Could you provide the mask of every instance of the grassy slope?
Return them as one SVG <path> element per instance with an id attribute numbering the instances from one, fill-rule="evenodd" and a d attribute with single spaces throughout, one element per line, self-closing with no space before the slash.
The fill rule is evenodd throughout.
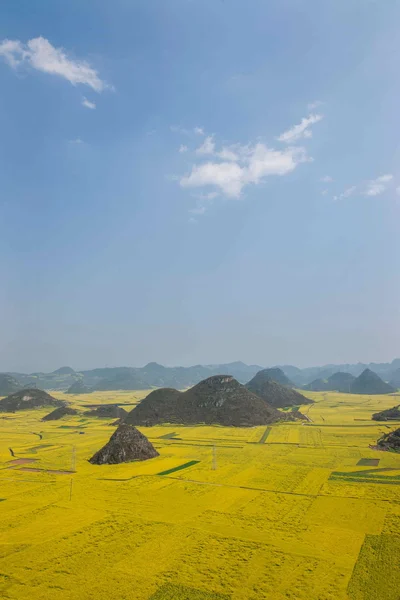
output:
<path id="1" fill-rule="evenodd" d="M 391 556 L 398 556 L 400 535 L 400 485 L 386 484 L 383 478 L 400 475 L 400 456 L 368 449 L 384 431 L 400 425 L 370 421 L 371 414 L 399 403 L 394 397 L 309 393 L 317 403 L 304 409 L 312 420 L 312 424 L 288 423 L 273 425 L 264 441 L 265 426 L 245 429 L 200 426 L 196 427 L 162 426 L 142 429 L 160 452 L 160 457 L 143 463 L 99 467 L 89 464 L 86 460 L 107 441 L 114 429 L 107 424 L 111 421 L 79 416 L 42 424 L 46 409 L 14 414 L 0 420 L 0 477 L 1 481 L 0 524 L 0 598 L 18 600 L 105 600 L 111 598 L 138 600 L 180 598 L 230 598 L 234 600 L 298 600 L 395 599 L 399 583 L 395 568 L 390 568 Z M 140 401 L 146 392 L 101 392 L 83 396 L 63 396 L 76 407 L 97 403 Z M 365 482 L 366 477 L 332 479 L 331 472 L 372 471 L 357 464 L 361 458 L 380 458 L 377 469 L 392 468 L 379 473 L 378 481 Z M 38 459 L 28 467 L 68 471 L 76 464 L 75 475 L 58 475 L 10 469 L 8 447 L 12 447 L 17 456 Z M 189 468 L 163 476 L 155 475 L 191 461 L 201 461 Z M 213 469 L 213 446 L 215 445 L 217 469 Z M 166 439 L 165 434 L 174 432 L 176 436 Z"/>

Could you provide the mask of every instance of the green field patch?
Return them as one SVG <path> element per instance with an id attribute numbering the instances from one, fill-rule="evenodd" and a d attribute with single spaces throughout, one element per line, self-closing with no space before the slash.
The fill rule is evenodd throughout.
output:
<path id="1" fill-rule="evenodd" d="M 263 434 L 258 443 L 260 444 L 264 444 L 270 433 L 272 428 L 267 426 Z"/>
<path id="2" fill-rule="evenodd" d="M 86 427 L 78 425 L 62 425 L 57 428 L 64 429 L 82 429 Z"/>
<path id="3" fill-rule="evenodd" d="M 193 460 L 188 462 L 171 469 L 158 473 L 156 474 L 161 476 L 166 475 L 188 468 L 194 465 L 199 463 L 201 461 L 195 460 Z"/>
<path id="4" fill-rule="evenodd" d="M 398 567 L 400 563 L 400 537 L 395 535 L 384 534 L 380 535 L 366 535 L 357 562 L 355 566 L 347 589 L 350 600 L 398 600 L 400 587 L 400 570 Z"/>
<path id="5" fill-rule="evenodd" d="M 357 466 L 378 466 L 380 461 L 380 459 L 372 458 L 362 458 L 357 462 Z"/>
<path id="6" fill-rule="evenodd" d="M 400 485 L 400 475 L 383 475 L 382 472 L 393 471 L 399 470 L 395 468 L 382 468 L 380 469 L 374 469 L 361 471 L 345 472 L 332 472 L 329 478 L 332 481 L 341 481 L 346 482 L 374 484 L 395 485 Z"/>
<path id="7" fill-rule="evenodd" d="M 179 585 L 166 584 L 160 588 L 155 594 L 151 596 L 149 600 L 230 600 L 230 596 L 220 594 Z"/>

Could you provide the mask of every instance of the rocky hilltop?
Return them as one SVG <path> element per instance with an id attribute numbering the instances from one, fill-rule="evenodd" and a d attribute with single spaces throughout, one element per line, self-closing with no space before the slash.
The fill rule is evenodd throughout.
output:
<path id="1" fill-rule="evenodd" d="M 0 412 L 13 412 L 26 409 L 33 409 L 48 406 L 53 406 L 55 407 L 64 406 L 63 402 L 56 399 L 44 391 L 37 389 L 23 389 L 0 400 Z"/>
<path id="2" fill-rule="evenodd" d="M 383 435 L 377 442 L 377 448 L 379 449 L 397 452 L 400 452 L 400 428 L 393 431 Z"/>
<path id="3" fill-rule="evenodd" d="M 245 387 L 251 392 L 255 394 L 264 400 L 270 405 L 276 408 L 281 408 L 300 405 L 301 404 L 311 404 L 314 402 L 298 392 L 285 385 L 282 385 L 271 379 L 269 374 L 271 370 L 269 368 L 258 372 L 253 379 L 248 382 Z"/>
<path id="4" fill-rule="evenodd" d="M 141 461 L 157 457 L 159 454 L 145 436 L 134 427 L 128 424 L 121 424 L 111 437 L 108 443 L 90 458 L 89 462 L 96 465 L 111 464 L 116 464 L 126 462 Z"/>
<path id="5" fill-rule="evenodd" d="M 254 380 L 259 373 L 263 373 L 264 375 L 269 377 L 269 379 L 281 385 L 289 387 L 295 387 L 294 383 L 289 379 L 282 369 L 278 367 L 263 369 L 257 373 L 253 379 Z"/>
<path id="6" fill-rule="evenodd" d="M 228 426 L 249 426 L 269 424 L 284 418 L 282 414 L 229 375 L 216 375 L 202 381 L 189 390 L 182 392 L 172 389 L 160 389 L 152 392 L 136 407 L 129 414 L 124 422 L 136 425 L 145 425 L 149 426 L 161 423 L 193 424 L 197 423 L 216 424 Z"/>

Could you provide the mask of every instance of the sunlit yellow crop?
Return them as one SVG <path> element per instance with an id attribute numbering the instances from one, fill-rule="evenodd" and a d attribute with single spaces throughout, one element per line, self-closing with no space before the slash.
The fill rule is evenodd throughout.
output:
<path id="1" fill-rule="evenodd" d="M 369 449 L 379 436 L 400 424 L 371 422 L 371 414 L 400 402 L 398 397 L 310 393 L 317 403 L 305 408 L 311 423 L 286 423 L 246 429 L 203 426 L 161 426 L 141 429 L 159 451 L 160 457 L 145 462 L 108 466 L 91 465 L 87 460 L 108 440 L 114 429 L 107 420 L 78 415 L 53 422 L 40 422 L 48 410 L 0 414 L 0 517 L 0 599 L 22 600 L 398 600 L 400 592 L 400 455 Z M 129 403 L 128 411 L 147 393 L 143 392 L 105 392 L 80 396 L 53 393 L 82 411 L 89 404 L 103 402 Z M 379 464 L 369 464 L 367 459 L 378 459 Z"/>

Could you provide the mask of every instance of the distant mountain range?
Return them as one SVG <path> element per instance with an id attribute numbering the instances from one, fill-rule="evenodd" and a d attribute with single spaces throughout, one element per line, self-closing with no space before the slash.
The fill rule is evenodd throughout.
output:
<path id="1" fill-rule="evenodd" d="M 5 389 L 0 389 L 0 395 L 4 395 L 23 387 L 65 391 L 71 388 L 70 393 L 80 393 L 79 390 L 89 391 L 106 390 L 134 390 L 161 387 L 184 389 L 190 387 L 211 376 L 222 374 L 230 375 L 244 385 L 265 367 L 258 365 L 249 365 L 238 361 L 225 364 L 197 365 L 189 367 L 168 367 L 152 362 L 143 367 L 110 367 L 79 371 L 64 366 L 51 373 L 35 373 L 27 374 L 11 372 L 0 374 L 0 381 Z M 391 383 L 392 387 L 400 388 L 400 357 L 390 363 L 350 364 L 327 365 L 301 369 L 291 365 L 281 365 L 268 369 L 271 379 L 300 388 L 308 385 L 316 380 L 327 381 L 336 373 L 341 372 L 341 380 L 336 382 L 335 390 L 343 386 L 343 391 L 348 391 L 351 376 L 346 380 L 345 373 L 357 377 L 367 368 L 381 377 L 383 381 Z"/>

